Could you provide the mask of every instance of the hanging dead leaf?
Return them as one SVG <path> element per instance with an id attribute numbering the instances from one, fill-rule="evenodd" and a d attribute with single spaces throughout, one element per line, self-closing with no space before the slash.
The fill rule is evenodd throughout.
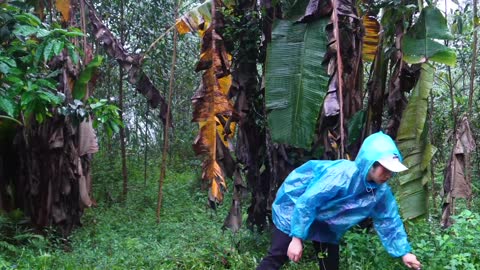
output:
<path id="1" fill-rule="evenodd" d="M 203 34 L 200 59 L 195 71 L 204 71 L 202 77 L 202 83 L 195 93 L 192 101 L 194 109 L 192 121 L 200 123 L 200 131 L 193 146 L 194 150 L 197 155 L 204 155 L 203 170 L 202 176 L 203 180 L 208 182 L 210 186 L 209 195 L 210 205 L 213 207 L 223 201 L 223 194 L 226 189 L 225 175 L 232 175 L 234 166 L 232 164 L 228 151 L 228 136 L 225 136 L 225 126 L 230 123 L 227 119 L 233 114 L 233 105 L 227 96 L 229 90 L 232 83 L 232 78 L 230 74 L 230 66 L 231 56 L 227 53 L 221 36 L 216 31 L 217 20 L 222 20 L 220 13 L 211 16 L 211 23 L 209 28 Z M 187 21 L 190 28 L 195 20 L 190 16 Z"/>
<path id="2" fill-rule="evenodd" d="M 469 159 L 467 157 L 475 148 L 476 144 L 473 137 L 469 122 L 467 117 L 463 117 L 455 132 L 456 143 L 452 152 L 444 178 L 444 182 L 443 195 L 444 199 L 441 225 L 445 227 L 451 226 L 452 222 L 450 219 L 451 214 L 454 212 L 453 205 L 455 198 L 470 198 L 472 195 L 472 187 L 471 178 L 466 176 L 467 166 L 471 166 Z"/>

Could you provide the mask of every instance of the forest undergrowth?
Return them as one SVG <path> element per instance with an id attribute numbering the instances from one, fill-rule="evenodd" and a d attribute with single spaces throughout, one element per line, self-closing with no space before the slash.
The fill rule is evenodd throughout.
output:
<path id="1" fill-rule="evenodd" d="M 121 191 L 121 182 L 110 176 L 113 182 L 103 181 L 107 174 L 93 174 L 96 179 L 94 198 L 99 202 L 96 207 L 85 210 L 81 226 L 67 239 L 60 238 L 50 229 L 39 235 L 28 230 L 22 223 L 21 212 L 0 216 L 0 269 L 208 269 L 254 269 L 266 252 L 270 241 L 269 233 L 251 232 L 245 225 L 236 235 L 228 230 L 222 230 L 223 221 L 228 212 L 230 197 L 225 198 L 225 203 L 213 211 L 207 205 L 207 191 L 202 190 L 198 174 L 191 166 L 179 167 L 174 171 L 169 171 L 165 181 L 161 219 L 158 225 L 155 216 L 157 202 L 158 184 L 154 178 L 145 183 L 139 171 L 131 181 L 127 200 L 123 202 L 119 199 Z M 429 220 L 407 222 L 406 226 L 413 246 L 413 251 L 423 263 L 423 269 L 480 269 L 480 253 L 477 246 L 480 241 L 480 217 L 477 211 L 465 210 L 456 217 L 456 223 L 446 231 L 440 228 L 437 217 L 432 216 Z M 405 269 L 399 259 L 389 257 L 372 229 L 355 228 L 346 234 L 341 245 L 341 269 L 349 270 L 384 269 Z M 313 246 L 306 244 L 304 256 L 300 264 L 289 263 L 284 269 L 317 269 Z M 244 214 L 248 205 L 244 204 Z M 245 213 L 243 219 L 245 224 L 246 217 Z"/>

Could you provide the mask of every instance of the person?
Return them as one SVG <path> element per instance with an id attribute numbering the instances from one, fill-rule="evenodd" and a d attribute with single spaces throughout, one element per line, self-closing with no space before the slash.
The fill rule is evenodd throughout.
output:
<path id="1" fill-rule="evenodd" d="M 257 270 L 267 270 L 278 269 L 289 260 L 297 262 L 301 259 L 304 241 L 311 240 L 316 251 L 327 256 L 319 256 L 319 267 L 323 270 L 335 270 L 339 268 L 339 240 L 348 229 L 368 217 L 372 217 L 374 226 L 386 251 L 393 257 L 401 257 L 406 267 L 420 270 L 421 264 L 412 253 L 403 224 L 398 212 L 398 207 L 390 188 L 386 182 L 395 173 L 407 170 L 406 166 L 402 164 L 402 157 L 394 141 L 387 135 L 382 132 L 378 132 L 367 137 L 363 143 L 355 160 L 311 160 L 291 172 L 279 189 L 272 207 L 273 232 L 271 245 L 267 254 L 257 267 Z"/>

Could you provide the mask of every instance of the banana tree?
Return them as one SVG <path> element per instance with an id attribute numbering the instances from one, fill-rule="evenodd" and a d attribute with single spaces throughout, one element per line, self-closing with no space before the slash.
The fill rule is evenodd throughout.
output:
<path id="1" fill-rule="evenodd" d="M 8 120 L 16 119 L 16 126 L 9 128 L 5 123 L 5 117 L 1 117 L 0 126 L 16 133 L 14 137 L 2 136 L 2 143 L 9 146 L 0 150 L 1 162 L 8 160 L 9 166 L 0 166 L 7 171 L 0 173 L 7 177 L 0 182 L 0 199 L 4 207 L 9 200 L 10 208 L 19 208 L 28 216 L 36 227 L 57 226 L 63 235 L 68 235 L 72 228 L 78 224 L 84 208 L 90 206 L 94 203 L 90 197 L 89 156 L 98 150 L 93 132 L 92 122 L 98 123 L 98 118 L 85 122 L 95 111 L 110 130 L 118 128 L 118 112 L 115 106 L 92 99 L 86 99 L 87 91 L 96 69 L 101 63 L 101 58 L 84 58 L 85 67 L 80 61 L 79 50 L 73 40 L 84 36 L 83 32 L 78 29 L 49 25 L 35 16 L 8 4 L 1 4 L 2 30 L 0 60 L 0 112 L 2 116 L 8 115 Z M 65 21 L 72 19 L 64 14 L 64 1 L 56 1 Z M 4 192 L 7 188 L 15 191 L 9 194 Z"/>
<path id="2" fill-rule="evenodd" d="M 262 166 L 269 171 L 268 181 L 254 181 L 249 179 L 259 175 L 249 175 L 247 179 L 253 189 L 268 190 L 268 195 L 253 192 L 256 212 L 267 216 L 269 205 L 288 170 L 278 174 L 275 163 L 286 162 L 290 169 L 307 159 L 316 158 L 354 158 L 363 137 L 384 127 L 392 137 L 396 137 L 406 162 L 411 168 L 408 174 L 400 175 L 399 202 L 406 218 L 412 218 L 423 214 L 425 209 L 425 184 L 429 161 L 436 149 L 427 142 L 425 134 L 426 98 L 431 88 L 434 69 L 430 62 L 437 62 L 451 65 L 455 63 L 455 54 L 435 40 L 449 38 L 445 20 L 436 8 L 430 6 L 423 9 L 415 23 L 411 26 L 405 21 L 415 17 L 416 5 L 392 4 L 383 6 L 381 13 L 375 2 L 364 2 L 366 12 L 360 16 L 354 3 L 350 1 L 308 1 L 304 0 L 281 6 L 281 16 L 274 16 L 271 32 L 263 32 L 267 44 L 264 74 L 265 111 L 268 127 L 265 133 L 265 151 L 268 157 Z M 213 13 L 201 6 L 177 23 L 177 29 L 200 29 L 200 34 L 205 33 Z M 367 83 L 367 107 L 363 110 L 363 61 L 372 62 L 370 76 Z M 217 121 L 217 134 L 231 134 L 226 124 L 232 121 Z M 384 115 L 386 109 L 390 115 L 390 120 L 385 127 Z M 240 142 L 252 140 L 240 132 Z M 242 107 L 235 106 L 236 112 L 242 115 Z M 271 7 L 270 2 L 264 1 L 265 7 Z M 224 72 L 223 67 L 216 69 Z M 213 127 L 209 134 L 213 136 Z M 278 156 L 271 153 L 283 153 Z"/>
<path id="3" fill-rule="evenodd" d="M 455 51 L 436 41 L 452 38 L 447 26 L 446 20 L 438 9 L 432 6 L 423 8 L 418 19 L 405 35 L 402 41 L 403 58 L 408 64 L 421 64 L 420 76 L 409 98 L 408 104 L 403 114 L 397 137 L 399 147 L 405 158 L 405 162 L 409 169 L 407 173 L 400 175 L 399 180 L 400 185 L 398 198 L 403 217 L 410 219 L 426 214 L 428 209 L 427 185 L 430 168 L 430 161 L 437 149 L 428 142 L 428 129 L 426 125 L 428 105 L 427 99 L 433 86 L 433 81 L 435 69 L 431 62 L 443 63 L 447 65 L 454 65 L 456 61 Z"/>

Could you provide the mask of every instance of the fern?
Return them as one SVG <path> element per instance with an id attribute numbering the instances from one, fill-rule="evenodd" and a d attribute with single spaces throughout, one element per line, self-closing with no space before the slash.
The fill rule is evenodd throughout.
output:
<path id="1" fill-rule="evenodd" d="M 0 252 L 1 250 L 4 255 L 5 251 L 15 254 L 21 252 L 21 249 L 16 246 L 5 241 L 0 241 Z"/>

